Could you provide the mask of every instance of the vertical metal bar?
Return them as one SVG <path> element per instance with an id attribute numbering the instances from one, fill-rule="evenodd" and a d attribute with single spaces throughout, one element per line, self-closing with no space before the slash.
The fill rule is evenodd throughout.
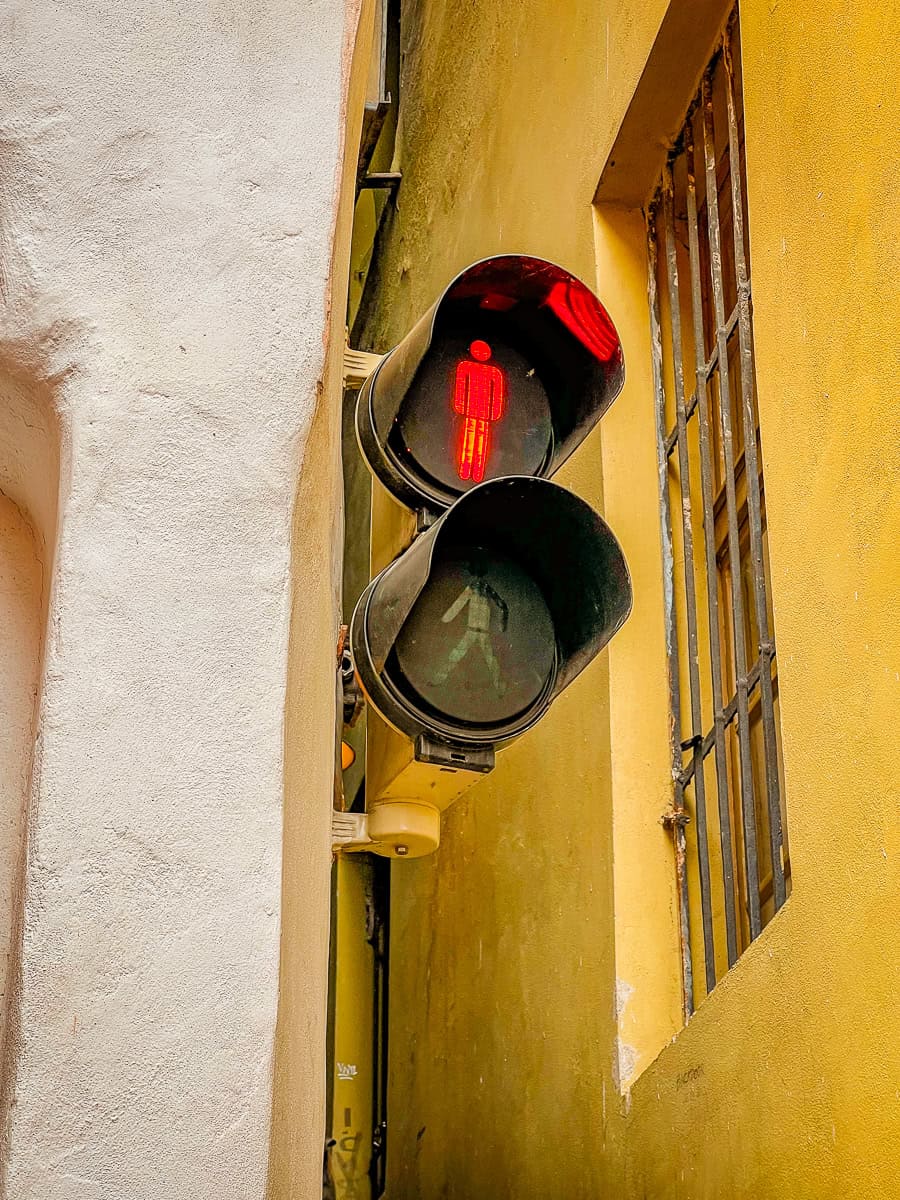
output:
<path id="1" fill-rule="evenodd" d="M 706 809 L 705 778 L 702 750 L 703 737 L 699 661 L 699 646 L 693 542 L 691 489 L 684 379 L 680 297 L 674 217 L 674 185 L 671 168 L 668 163 L 663 172 L 663 203 L 665 235 L 666 273 L 669 299 L 677 428 L 677 441 L 681 497 L 685 603 L 686 607 L 690 698 L 690 738 L 694 763 L 694 783 L 701 907 L 707 993 L 712 990 L 716 981 L 714 936 L 712 916 Z"/>
<path id="2" fill-rule="evenodd" d="M 674 787 L 673 810 L 669 824 L 672 830 L 675 849 L 676 875 L 680 921 L 684 1014 L 686 1022 L 694 1011 L 693 980 L 690 941 L 690 921 L 686 869 L 685 817 L 681 776 L 680 723 L 677 629 L 674 601 L 674 566 L 667 470 L 664 385 L 663 380 L 661 323 L 657 280 L 658 260 L 655 214 L 648 216 L 648 296 L 650 312 L 652 362 L 657 442 L 665 633 L 669 692 L 671 767 Z"/>
<path id="3" fill-rule="evenodd" d="M 727 772 L 719 616 L 717 560 L 716 555 L 711 440 L 709 422 L 709 398 L 707 384 L 697 200 L 695 150 L 691 115 L 685 126 L 684 150 L 687 169 L 687 213 L 697 406 L 698 412 L 707 598 L 708 609 L 711 676 L 714 717 L 714 741 L 728 964 L 732 966 L 737 958 L 737 945 L 731 811 Z"/>
<path id="4" fill-rule="evenodd" d="M 775 723 L 771 668 L 775 650 L 769 627 L 762 536 L 760 487 L 753 396 L 754 386 L 754 365 L 750 308 L 750 284 L 744 248 L 744 222 L 741 180 L 741 152 L 735 102 L 734 75 L 731 40 L 734 28 L 733 24 L 726 34 L 724 50 L 735 257 L 737 285 L 742 406 L 750 549 L 756 616 L 759 635 L 761 712 L 762 716 L 774 905 L 776 911 L 783 905 L 786 893 L 784 871 L 781 857 L 782 835 Z"/>
<path id="5" fill-rule="evenodd" d="M 750 932 L 751 938 L 758 936 L 761 926 L 752 760 L 750 742 L 744 615 L 740 576 L 741 569 L 730 392 L 728 373 L 726 320 L 723 281 L 711 80 L 709 70 L 702 80 L 701 104 L 706 177 L 710 267 L 717 337 L 720 421 L 725 461 L 725 478 L 729 551 L 738 715 L 741 791 Z"/>

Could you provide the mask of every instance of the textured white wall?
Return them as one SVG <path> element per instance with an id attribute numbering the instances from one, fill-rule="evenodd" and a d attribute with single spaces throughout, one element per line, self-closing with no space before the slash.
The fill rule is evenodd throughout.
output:
<path id="1" fill-rule="evenodd" d="M 63 465 L 56 556 L 31 807 L 21 978 L 15 1041 L 8 1047 L 6 1185 L 9 1200 L 245 1200 L 265 1193 L 278 975 L 283 749 L 292 505 L 324 360 L 330 265 L 341 147 L 349 0 L 259 0 L 255 4 L 7 0 L 0 23 L 0 367 L 42 392 L 60 417 Z M 308 879 L 310 920 L 325 919 L 328 862 Z M 330 711 L 309 738 L 308 755 L 332 755 Z M 321 964 L 311 963 L 310 1004 L 321 1005 Z M 330 547 L 323 546 L 304 569 L 331 570 Z"/>

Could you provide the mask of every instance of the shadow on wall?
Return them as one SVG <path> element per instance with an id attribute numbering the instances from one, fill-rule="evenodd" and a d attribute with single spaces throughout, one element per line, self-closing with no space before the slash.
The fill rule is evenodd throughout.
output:
<path id="1" fill-rule="evenodd" d="M 21 962 L 24 877 L 29 803 L 42 690 L 41 678 L 55 556 L 60 485 L 60 428 L 50 385 L 19 378 L 0 357 L 0 1103 L 6 1108 L 13 1046 L 17 988 Z"/>

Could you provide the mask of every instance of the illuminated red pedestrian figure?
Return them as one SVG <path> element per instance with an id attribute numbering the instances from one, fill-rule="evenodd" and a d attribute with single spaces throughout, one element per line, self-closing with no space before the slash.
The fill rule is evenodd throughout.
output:
<path id="1" fill-rule="evenodd" d="M 492 354 L 491 347 L 483 340 L 474 340 L 468 348 L 472 358 L 463 360 L 458 364 L 455 375 L 453 403 L 454 411 L 463 417 L 458 446 L 457 471 L 460 479 L 479 482 L 483 479 L 491 443 L 491 425 L 503 417 L 506 407 L 506 381 L 504 372 L 497 366 L 488 362 Z"/>

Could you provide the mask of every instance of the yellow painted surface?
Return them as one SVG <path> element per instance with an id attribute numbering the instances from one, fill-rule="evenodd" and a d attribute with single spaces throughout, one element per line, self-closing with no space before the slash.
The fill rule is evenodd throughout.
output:
<path id="1" fill-rule="evenodd" d="M 293 516 L 291 619 L 284 732 L 284 802 L 281 933 L 278 1010 L 275 1043 L 267 1188 L 267 1200 L 291 1200 L 319 1182 L 326 1130 L 325 1089 L 326 995 L 329 929 L 329 893 L 323 868 L 330 856 L 330 822 L 326 800 L 334 791 L 334 769 L 328 756 L 316 755 L 312 771 L 305 749 L 313 738 L 334 745 L 339 598 L 341 392 L 347 291 L 346 264 L 349 260 L 356 159 L 372 33 L 373 0 L 361 0 L 348 10 L 344 50 L 346 121 L 334 248 L 325 368 L 304 458 Z M 336 547 L 330 575 L 321 569 L 323 545 Z M 323 1048 L 320 1058 L 311 1053 L 310 1046 Z"/>
<path id="2" fill-rule="evenodd" d="M 646 75 L 667 112 L 672 88 L 688 101 L 725 6 L 680 4 L 709 21 L 672 23 L 677 6 L 660 2 L 480 5 L 451 1 L 406 5 L 399 160 L 405 180 L 382 234 L 366 347 L 386 351 L 465 263 L 504 249 L 557 259 L 597 287 L 625 342 L 628 384 L 614 407 L 558 478 L 604 510 L 627 552 L 637 601 L 630 623 L 535 730 L 500 755 L 495 773 L 446 811 L 439 854 L 393 870 L 389 1200 L 538 1198 L 895 1198 L 900 1190 L 900 959 L 895 950 L 900 894 L 896 716 L 898 696 L 896 346 L 891 257 L 897 222 L 892 131 L 897 126 L 896 82 L 881 57 L 900 31 L 886 10 L 839 0 L 748 0 L 741 6 L 755 336 L 793 883 L 788 903 L 682 1030 L 671 852 L 657 821 L 669 801 L 659 545 L 641 219 L 612 185 L 590 204 L 617 136 L 646 176 L 673 126 L 659 128 L 639 154 L 624 121 L 662 21 L 672 44 Z M 677 30 L 705 44 L 679 49 Z"/>
<path id="3" fill-rule="evenodd" d="M 368 1200 L 371 1190 L 368 1173 L 372 1150 L 373 1122 L 373 1024 L 374 974 L 372 949 L 367 940 L 367 893 L 371 880 L 371 865 L 366 857 L 339 856 L 336 866 L 336 899 L 335 908 L 336 962 L 334 1000 L 334 1045 L 332 1069 L 333 1102 L 330 1117 L 331 1149 L 329 1159 L 336 1200 Z"/>
<path id="4" fill-rule="evenodd" d="M 48 589 L 45 582 L 49 573 L 34 529 L 19 506 L 0 489 L 0 729 L 0 828 L 4 832 L 0 846 L 0 945 L 4 950 L 0 963 L 0 1047 L 5 1047 L 19 956 L 16 934 L 21 921 L 23 836 L 26 828 L 27 799 L 36 725 L 36 701 L 39 687 L 43 632 L 42 618 Z"/>
<path id="5" fill-rule="evenodd" d="M 671 756 L 669 747 L 667 670 L 664 639 L 662 574 L 660 567 L 658 480 L 646 287 L 646 236 L 641 213 L 609 208 L 596 215 L 597 280 L 616 281 L 607 298 L 613 306 L 626 360 L 626 388 L 603 420 L 601 456 L 605 517 L 621 542 L 632 576 L 635 602 L 631 616 L 609 647 L 610 776 L 612 787 L 612 850 L 614 865 L 616 1040 L 612 1072 L 620 1088 L 630 1084 L 682 1025 L 682 986 L 678 966 L 680 947 L 671 836 L 659 822 L 672 803 Z"/>

